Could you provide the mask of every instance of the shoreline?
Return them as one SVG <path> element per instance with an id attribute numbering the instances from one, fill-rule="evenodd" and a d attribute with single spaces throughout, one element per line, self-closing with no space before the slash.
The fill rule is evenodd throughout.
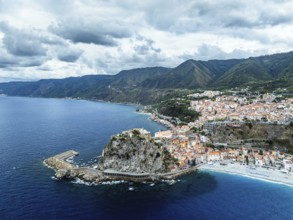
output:
<path id="1" fill-rule="evenodd" d="M 1 95 L 5 95 L 0 97 L 10 97 L 27 98 L 31 98 L 48 99 L 65 100 L 81 101 L 85 101 L 101 103 L 106 103 L 110 104 L 121 105 L 135 107 L 143 107 L 144 105 L 138 103 L 116 102 L 108 101 L 104 100 L 88 99 L 79 98 L 63 97 L 51 97 L 33 96 L 16 96 L 3 94 Z"/>
<path id="2" fill-rule="evenodd" d="M 209 171 L 228 174 L 231 175 L 236 175 L 248 178 L 255 179 L 261 181 L 269 182 L 274 184 L 278 184 L 285 185 L 291 187 L 293 187 L 293 175 L 291 174 L 285 174 L 280 172 L 280 170 L 273 170 L 269 169 L 269 170 L 260 167 L 256 168 L 257 171 L 262 172 L 266 172 L 268 176 L 258 174 L 248 173 L 247 170 L 249 169 L 248 166 L 244 165 L 236 164 L 229 164 L 226 166 L 222 166 L 218 164 L 211 165 L 203 164 L 205 165 L 201 165 L 198 169 L 200 171 Z"/>
<path id="3" fill-rule="evenodd" d="M 45 166 L 55 171 L 55 177 L 58 179 L 64 179 L 62 178 L 73 179 L 78 178 L 83 181 L 91 183 L 102 183 L 108 181 L 122 181 L 141 182 L 145 181 L 158 182 L 164 180 L 170 180 L 175 179 L 180 176 L 185 175 L 198 170 L 198 166 L 194 166 L 187 169 L 175 171 L 176 172 L 154 173 L 144 173 L 124 172 L 113 170 L 112 169 L 100 170 L 89 167 L 79 167 L 75 165 L 68 161 L 69 158 L 73 158 L 80 154 L 76 151 L 72 150 L 68 150 L 68 151 L 61 153 L 44 160 L 43 163 Z"/>
<path id="4" fill-rule="evenodd" d="M 249 173 L 244 170 L 233 168 L 231 168 L 232 165 L 230 164 L 224 167 L 217 164 L 211 165 L 203 164 L 198 169 L 199 171 L 204 170 L 228 174 L 231 175 L 236 175 L 249 178 L 256 179 L 260 181 L 264 181 L 276 184 L 280 184 L 288 186 L 293 187 L 293 174 L 281 174 L 279 170 L 268 170 L 271 171 L 270 176 L 266 176 Z M 42 97 L 20 96 L 10 96 L 4 94 L 4 96 L 2 94 L 0 97 L 10 97 L 29 98 L 53 99 L 81 101 L 87 101 L 91 102 L 104 103 L 129 106 L 136 107 L 144 105 L 129 103 L 118 103 L 109 101 L 99 100 L 84 99 L 70 98 L 47 97 Z M 149 117 L 150 120 L 156 123 L 163 125 L 167 130 L 173 128 L 165 124 L 166 120 L 160 119 L 156 117 L 155 118 Z M 145 115 L 152 116 L 152 113 L 139 111 L 133 113 Z M 237 166 L 242 167 L 248 168 L 246 166 L 242 165 L 233 164 L 233 166 Z M 46 163 L 43 164 L 49 168 L 54 169 L 54 168 Z M 266 169 L 262 168 L 257 168 L 257 170 L 267 171 Z M 279 175 L 275 176 L 276 172 L 279 172 Z M 280 175 L 284 175 L 281 178 Z"/>

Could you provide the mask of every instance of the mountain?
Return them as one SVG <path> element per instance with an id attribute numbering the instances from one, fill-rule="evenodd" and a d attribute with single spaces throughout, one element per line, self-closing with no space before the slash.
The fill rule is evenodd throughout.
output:
<path id="1" fill-rule="evenodd" d="M 107 75 L 86 75 L 88 76 L 76 77 L 71 77 L 63 79 L 47 79 L 41 80 L 34 82 L 16 82 L 4 83 L 0 84 L 0 92 L 4 93 L 8 95 L 23 96 L 46 97 L 70 97 L 74 96 L 76 97 L 80 94 L 91 92 L 94 90 L 100 89 L 108 85 L 112 81 L 113 76 Z"/>
<path id="2" fill-rule="evenodd" d="M 293 91 L 293 52 L 290 52 L 243 59 L 215 60 L 204 61 L 188 60 L 174 68 L 153 67 L 124 70 L 115 75 L 90 75 L 79 77 L 71 77 L 63 79 L 47 79 L 34 82 L 20 82 L 0 83 L 0 92 L 9 95 L 25 96 L 44 97 L 67 97 L 118 102 L 128 102 L 145 104 L 149 104 L 158 102 L 165 98 L 175 96 L 181 93 L 188 93 L 188 90 L 203 89 L 224 89 L 236 87 L 244 87 L 248 86 L 261 90 L 272 90 L 278 88 L 287 88 Z"/>
<path id="3" fill-rule="evenodd" d="M 124 70 L 115 75 L 112 82 L 111 81 L 111 86 L 124 87 L 136 87 L 144 81 L 150 78 L 154 78 L 164 74 L 171 70 L 170 68 L 158 67 L 149 67 L 147 68 L 141 68 L 128 70 Z"/>
<path id="4" fill-rule="evenodd" d="M 217 80 L 214 83 L 214 85 L 219 86 L 226 87 L 226 85 L 240 86 L 244 84 L 249 84 L 247 83 L 254 82 L 252 83 L 273 79 L 273 77 L 266 71 L 265 67 L 253 59 L 248 59 L 234 66 L 230 69 Z"/>
<path id="5" fill-rule="evenodd" d="M 116 75 L 88 75 L 80 77 L 71 77 L 63 79 L 46 79 L 33 82 L 20 82 L 0 83 L 0 93 L 4 93 L 8 95 L 17 96 L 49 97 L 61 98 L 66 97 L 104 100 L 120 102 L 128 102 L 124 94 L 128 89 L 128 94 L 130 92 L 129 88 L 134 88 L 143 81 L 149 78 L 158 76 L 167 72 L 170 68 L 158 67 L 151 67 L 147 68 L 142 68 L 122 71 Z"/>
<path id="6" fill-rule="evenodd" d="M 229 60 L 219 61 L 221 60 L 202 61 L 188 60 L 181 64 L 177 67 L 162 75 L 154 78 L 149 79 L 143 82 L 142 87 L 151 88 L 186 88 L 191 89 L 200 88 L 208 86 L 208 85 L 235 65 L 242 61 L 240 60 Z"/>

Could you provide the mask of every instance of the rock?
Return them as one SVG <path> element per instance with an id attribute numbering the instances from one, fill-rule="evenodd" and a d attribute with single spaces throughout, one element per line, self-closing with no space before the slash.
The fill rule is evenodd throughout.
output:
<path id="1" fill-rule="evenodd" d="M 79 174 L 77 170 L 71 169 L 67 172 L 67 173 L 66 177 L 72 179 L 78 176 Z"/>
<path id="2" fill-rule="evenodd" d="M 63 178 L 67 175 L 68 171 L 69 170 L 64 169 L 60 169 L 56 171 L 55 175 L 57 179 L 62 179 Z"/>
<path id="3" fill-rule="evenodd" d="M 44 162 L 49 166 L 53 168 L 58 170 L 61 169 L 67 169 L 67 170 L 75 168 L 73 167 L 75 166 L 62 160 L 55 157 L 51 157 L 47 159 Z"/>
<path id="4" fill-rule="evenodd" d="M 133 129 L 135 130 L 125 131 L 121 134 L 116 135 L 112 137 L 110 141 L 104 149 L 103 154 L 98 163 L 98 167 L 100 170 L 111 169 L 124 172 L 147 173 L 161 173 L 167 171 L 166 158 L 170 159 L 170 155 L 167 155 L 167 152 L 162 148 L 160 144 L 155 143 L 154 139 L 150 135 L 150 133 L 143 129 Z M 175 163 L 177 159 L 171 158 Z"/>
<path id="5" fill-rule="evenodd" d="M 88 182 L 95 182 L 97 178 L 95 176 L 88 174 L 86 174 L 82 176 L 82 179 Z"/>

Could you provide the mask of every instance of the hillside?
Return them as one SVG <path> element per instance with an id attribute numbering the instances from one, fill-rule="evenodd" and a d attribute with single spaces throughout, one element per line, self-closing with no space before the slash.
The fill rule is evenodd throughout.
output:
<path id="1" fill-rule="evenodd" d="M 215 143 L 232 143 L 242 141 L 244 145 L 246 143 L 250 143 L 253 145 L 257 145 L 257 142 L 260 142 L 260 144 L 264 145 L 266 144 L 268 148 L 277 148 L 283 151 L 285 146 L 292 154 L 293 150 L 293 135 L 292 137 L 293 128 L 292 124 L 288 125 L 259 124 L 248 124 L 250 123 L 242 125 L 238 128 L 226 126 L 220 126 L 215 130 L 215 134 L 212 135 L 212 141 Z"/>
<path id="2" fill-rule="evenodd" d="M 273 77 L 266 71 L 265 67 L 258 63 L 256 60 L 252 59 L 248 59 L 234 66 L 213 83 L 215 85 L 221 87 L 227 87 L 227 85 L 240 86 L 244 84 L 248 84 L 252 82 L 254 83 L 273 79 Z"/>
<path id="3" fill-rule="evenodd" d="M 203 61 L 187 60 L 175 68 L 153 67 L 128 70 L 124 70 L 115 75 L 91 75 L 80 77 L 73 77 L 62 79 L 55 79 L 41 80 L 34 82 L 22 82 L 0 83 L 0 92 L 8 95 L 42 97 L 67 97 L 118 102 L 128 102 L 146 104 L 150 104 L 158 102 L 169 97 L 176 96 L 182 93 L 187 93 L 193 90 L 200 89 L 228 89 L 236 87 L 244 87 L 248 86 L 260 90 L 267 91 L 279 88 L 286 88 L 291 91 L 293 79 L 293 52 L 283 53 L 243 59 L 217 60 Z"/>
<path id="4" fill-rule="evenodd" d="M 242 61 L 238 60 L 230 60 L 218 61 L 220 60 L 202 61 L 188 60 L 177 67 L 162 75 L 154 78 L 149 79 L 143 82 L 142 87 L 151 88 L 187 88 L 189 89 L 202 88 L 207 86 L 220 76 L 230 69 L 232 67 Z"/>

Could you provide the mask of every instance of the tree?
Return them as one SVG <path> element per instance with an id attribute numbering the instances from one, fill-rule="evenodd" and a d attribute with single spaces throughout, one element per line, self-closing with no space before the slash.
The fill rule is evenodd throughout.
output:
<path id="1" fill-rule="evenodd" d="M 249 161 L 248 156 L 245 156 L 246 164 L 247 166 L 249 163 Z"/>
<path id="2" fill-rule="evenodd" d="M 131 132 L 135 135 L 140 135 L 140 131 L 136 129 L 135 129 Z"/>

